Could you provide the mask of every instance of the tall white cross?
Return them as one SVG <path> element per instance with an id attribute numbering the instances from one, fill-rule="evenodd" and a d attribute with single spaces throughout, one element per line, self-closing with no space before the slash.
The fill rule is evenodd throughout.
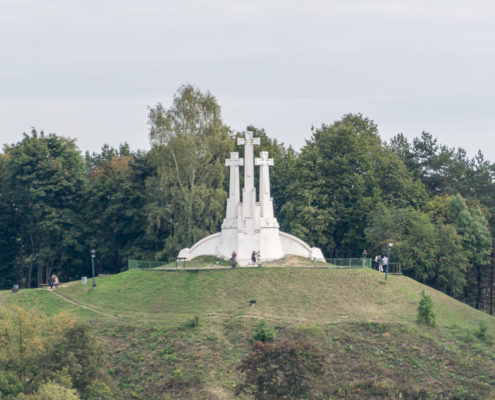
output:
<path id="1" fill-rule="evenodd" d="M 239 169 L 239 167 L 244 165 L 244 160 L 240 158 L 238 152 L 230 152 L 231 158 L 226 160 L 225 163 L 226 166 L 230 167 L 230 178 L 229 197 L 227 207 L 226 218 L 235 218 L 237 213 L 237 206 L 240 201 Z"/>
<path id="2" fill-rule="evenodd" d="M 245 132 L 245 138 L 238 138 L 237 145 L 244 145 L 244 177 L 243 202 L 244 218 L 254 218 L 254 208 L 256 200 L 256 193 L 254 183 L 254 152 L 253 145 L 260 145 L 260 138 L 253 138 L 252 132 Z"/>
<path id="3" fill-rule="evenodd" d="M 274 162 L 272 158 L 268 158 L 268 151 L 260 151 L 260 158 L 255 158 L 255 165 L 260 167 L 260 176 L 259 180 L 260 190 L 261 216 L 267 218 L 273 218 L 273 207 L 271 203 L 270 189 L 269 172 L 269 166 L 273 166 Z"/>
<path id="4" fill-rule="evenodd" d="M 254 145 L 260 145 L 260 138 L 253 138 L 252 132 L 245 132 L 245 138 L 238 138 L 237 145 L 245 145 L 244 154 L 245 163 L 244 174 L 245 174 L 244 187 L 245 189 L 249 189 L 254 188 L 254 166 L 253 162 L 254 156 Z"/>

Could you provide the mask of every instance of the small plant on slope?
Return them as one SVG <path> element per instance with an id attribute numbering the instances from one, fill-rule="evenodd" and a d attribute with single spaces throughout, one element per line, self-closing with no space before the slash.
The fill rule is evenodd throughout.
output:
<path id="1" fill-rule="evenodd" d="M 265 343 L 268 342 L 272 342 L 276 339 L 276 334 L 273 328 L 274 327 L 269 326 L 265 320 L 262 320 L 258 323 L 256 331 L 253 337 L 255 341 L 260 341 Z"/>
<path id="2" fill-rule="evenodd" d="M 431 326 L 436 326 L 436 319 L 435 321 L 436 316 L 433 312 L 433 301 L 431 297 L 425 294 L 423 289 L 421 293 L 421 298 L 418 305 L 417 314 L 417 322 L 423 324 Z"/>

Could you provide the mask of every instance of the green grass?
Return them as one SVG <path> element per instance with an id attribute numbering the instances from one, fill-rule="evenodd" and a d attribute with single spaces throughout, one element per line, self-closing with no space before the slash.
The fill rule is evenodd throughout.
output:
<path id="1" fill-rule="evenodd" d="M 236 369 L 241 359 L 250 349 L 254 332 L 260 319 L 265 319 L 276 330 L 277 340 L 304 338 L 313 341 L 327 356 L 326 385 L 321 398 L 474 398 L 484 399 L 495 395 L 495 360 L 494 355 L 495 319 L 454 300 L 439 292 L 404 276 L 389 276 L 386 282 L 383 274 L 369 269 L 240 268 L 236 269 L 190 272 L 186 271 L 148 271 L 132 270 L 113 276 L 97 277 L 95 290 L 79 281 L 56 290 L 76 305 L 46 290 L 22 290 L 18 293 L 0 292 L 0 305 L 16 304 L 28 308 L 36 307 L 51 315 L 64 311 L 74 312 L 79 317 L 90 321 L 108 346 L 109 370 L 121 391 L 121 398 L 152 399 L 229 399 L 233 397 L 233 388 L 240 378 Z M 422 288 L 433 299 L 438 328 L 430 328 L 416 324 L 416 311 Z M 474 335 L 481 321 L 486 322 L 488 339 L 484 342 Z M 257 300 L 254 308 L 249 305 L 249 300 Z"/>

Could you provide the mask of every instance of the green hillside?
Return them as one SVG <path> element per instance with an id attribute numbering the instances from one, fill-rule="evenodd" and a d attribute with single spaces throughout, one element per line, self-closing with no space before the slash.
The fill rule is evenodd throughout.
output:
<path id="1" fill-rule="evenodd" d="M 23 290 L 18 293 L 0 292 L 0 305 L 18 304 L 26 308 L 38 308 L 50 315 L 66 310 L 90 322 L 108 347 L 108 370 L 113 376 L 122 399 L 232 399 L 235 387 L 241 380 L 237 367 L 244 356 L 250 352 L 256 327 L 260 320 L 265 320 L 274 328 L 278 341 L 303 339 L 313 342 L 325 355 L 325 382 L 320 398 L 431 398 L 486 399 L 495 397 L 495 354 L 492 339 L 495 335 L 495 319 L 404 276 L 390 276 L 386 282 L 383 274 L 369 269 L 253 268 L 194 272 L 182 271 L 145 271 L 133 270 L 116 275 L 96 278 L 96 291 L 78 282 L 64 285 L 54 293 L 47 290 Z M 434 300 L 434 311 L 437 315 L 437 328 L 416 324 L 416 310 L 422 289 Z M 475 335 L 482 320 L 488 326 L 488 340 L 482 340 Z M 256 300 L 256 305 L 250 306 L 250 300 Z M 252 398 L 244 393 L 240 398 Z"/>

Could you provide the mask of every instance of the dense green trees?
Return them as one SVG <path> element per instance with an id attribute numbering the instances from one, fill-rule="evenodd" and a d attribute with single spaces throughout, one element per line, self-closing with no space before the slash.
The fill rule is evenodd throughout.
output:
<path id="1" fill-rule="evenodd" d="M 117 150 L 104 145 L 101 154 L 86 155 L 86 161 L 88 180 L 88 190 L 86 194 L 86 202 L 87 214 L 86 226 L 89 248 L 94 248 L 97 253 L 99 266 L 107 272 L 118 273 L 121 269 L 129 255 L 141 258 L 148 258 L 153 257 L 157 247 L 149 254 L 149 249 L 156 245 L 157 240 L 152 236 L 147 236 L 145 232 L 146 216 L 144 208 L 146 204 L 146 193 L 145 184 L 147 177 L 151 174 L 147 155 L 140 152 L 136 153 L 131 152 L 126 144 Z"/>
<path id="2" fill-rule="evenodd" d="M 103 367 L 103 348 L 86 324 L 78 322 L 71 317 L 63 314 L 50 318 L 33 311 L 28 311 L 16 306 L 11 312 L 0 308 L 0 399 L 57 399 L 113 400 L 114 395 Z"/>
<path id="3" fill-rule="evenodd" d="M 222 122 L 220 106 L 213 95 L 186 84 L 180 87 L 168 109 L 160 103 L 149 109 L 150 151 L 132 152 L 125 143 L 117 149 L 105 146 L 99 152 L 82 157 L 72 140 L 34 130 L 17 144 L 5 147 L 0 159 L 0 287 L 5 288 L 15 283 L 28 287 L 45 283 L 51 273 L 56 272 L 64 280 L 90 274 L 90 249 L 96 249 L 97 271 L 115 273 L 125 268 L 128 258 L 153 259 L 173 259 L 181 249 L 218 230 L 223 219 L 228 187 L 228 172 L 224 163 L 230 151 L 243 151 L 236 143 L 236 135 Z M 298 153 L 269 136 L 263 129 L 247 126 L 263 144 L 254 151 L 267 150 L 276 163 L 270 173 L 275 212 L 283 230 L 293 234 L 322 249 L 327 257 L 357 257 L 365 247 L 370 255 L 384 254 L 388 243 L 393 241 L 392 261 L 402 263 L 403 273 L 480 307 L 488 301 L 493 263 L 491 256 L 493 235 L 495 231 L 495 165 L 484 159 L 481 152 L 470 159 L 463 149 L 445 147 L 426 131 L 410 142 L 400 133 L 388 143 L 382 143 L 375 123 L 359 114 L 348 114 L 339 120 L 312 130 L 312 136 Z"/>
<path id="4" fill-rule="evenodd" d="M 382 146 L 376 126 L 373 122 L 359 115 L 350 114 L 331 125 L 324 125 L 313 133 L 313 137 L 303 148 L 297 159 L 294 171 L 280 215 L 287 225 L 289 231 L 322 248 L 328 256 L 346 256 L 359 255 L 366 246 L 364 231 L 369 214 L 382 203 L 404 206 L 422 204 L 426 199 L 426 194 L 422 185 L 414 181 L 410 174 L 397 157 Z"/>
<path id="5" fill-rule="evenodd" d="M 46 283 L 52 271 L 65 266 L 62 273 L 77 266 L 79 260 L 73 256 L 80 250 L 80 219 L 82 215 L 78 212 L 81 204 L 81 197 L 84 192 L 84 172 L 82 160 L 73 141 L 51 134 L 46 136 L 42 131 L 39 135 L 34 129 L 30 135 L 25 135 L 22 141 L 15 145 L 4 147 L 7 159 L 5 176 L 8 187 L 5 194 L 13 221 L 11 227 L 15 232 L 14 240 L 9 244 L 17 248 L 15 262 L 16 276 L 30 288 L 34 280 L 37 284 Z"/>

